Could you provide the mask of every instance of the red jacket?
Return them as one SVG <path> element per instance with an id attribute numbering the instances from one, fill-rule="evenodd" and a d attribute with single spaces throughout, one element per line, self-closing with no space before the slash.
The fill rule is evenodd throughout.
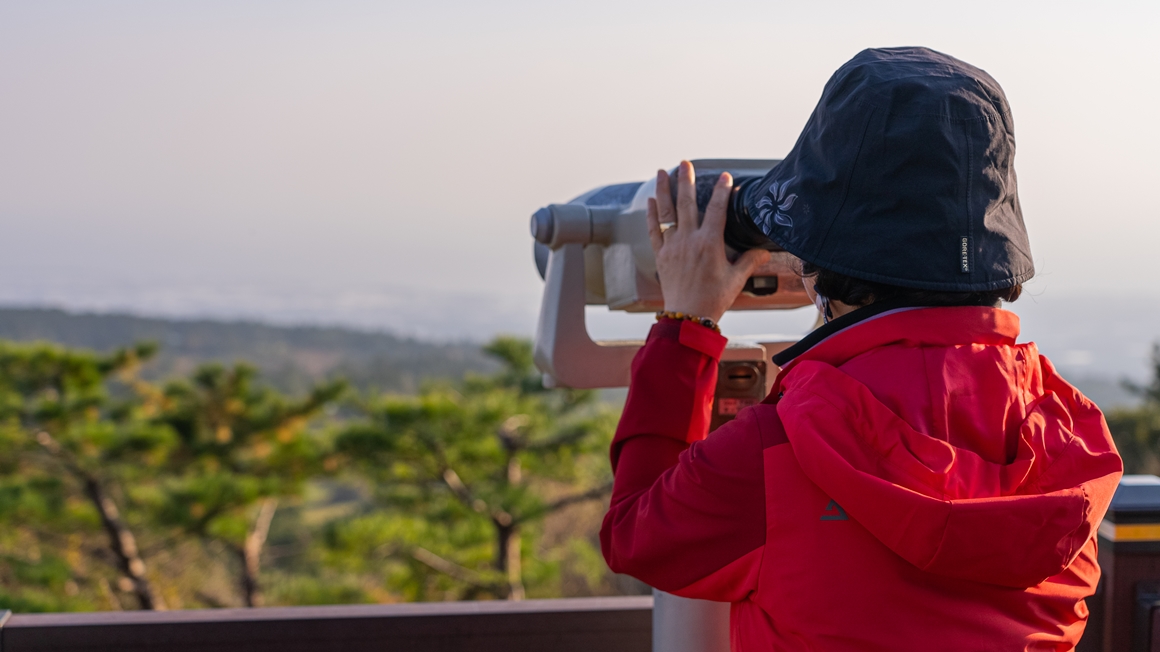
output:
<path id="1" fill-rule="evenodd" d="M 1100 410 L 1060 377 L 1032 343 L 1016 344 L 1018 318 L 1010 312 L 981 306 L 891 311 L 837 331 L 784 366 L 769 397 L 706 437 L 718 360 L 726 340 L 700 324 L 672 321 L 658 323 L 634 362 L 632 384 L 612 448 L 615 487 L 600 537 L 608 566 L 679 596 L 731 602 L 732 650 L 1069 650 L 1079 641 L 1088 613 L 1083 599 L 1093 594 L 1099 576 L 1094 535 L 1123 469 Z"/>

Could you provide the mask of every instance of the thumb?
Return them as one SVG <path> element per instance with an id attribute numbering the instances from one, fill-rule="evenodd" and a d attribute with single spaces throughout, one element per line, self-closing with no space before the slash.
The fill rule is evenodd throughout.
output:
<path id="1" fill-rule="evenodd" d="M 762 266 L 766 264 L 771 260 L 772 256 L 771 252 L 763 249 L 750 249 L 743 254 L 734 264 L 734 268 L 745 275 L 746 277 L 750 276 Z"/>

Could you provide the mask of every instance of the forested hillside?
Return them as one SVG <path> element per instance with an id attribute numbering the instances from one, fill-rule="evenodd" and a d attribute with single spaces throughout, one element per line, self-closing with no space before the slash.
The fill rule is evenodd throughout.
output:
<path id="1" fill-rule="evenodd" d="M 498 371 L 425 385 L 414 395 L 350 392 L 343 381 L 322 382 L 294 395 L 273 390 L 248 366 L 203 365 L 187 375 L 155 383 L 137 375 L 157 349 L 146 344 L 102 354 L 57 345 L 0 343 L 0 608 L 21 612 L 117 609 L 143 609 L 576 596 L 621 593 L 640 589 L 611 575 L 601 558 L 597 533 L 612 479 L 606 456 L 618 412 L 589 391 L 545 389 L 533 367 L 530 341 L 499 337 L 481 349 L 494 360 Z"/>
<path id="2" fill-rule="evenodd" d="M 493 372 L 499 366 L 483 354 L 478 343 L 432 343 L 380 333 L 337 327 L 284 327 L 244 321 L 179 320 L 140 317 L 122 314 L 89 314 L 37 308 L 0 308 L 0 340 L 28 342 L 41 340 L 104 352 L 147 340 L 160 346 L 157 356 L 144 367 L 141 375 L 152 380 L 186 375 L 202 363 L 245 361 L 259 368 L 264 379 L 282 391 L 303 392 L 314 382 L 340 376 L 358 388 L 414 392 L 424 378 L 461 378 L 466 371 Z"/>
<path id="3" fill-rule="evenodd" d="M 612 483 L 607 454 L 620 408 L 593 391 L 544 388 L 527 340 L 502 336 L 485 345 L 435 344 L 337 328 L 284 328 L 251 323 L 159 320 L 113 315 L 71 315 L 60 311 L 0 309 L 0 608 L 22 612 L 110 609 L 140 609 L 608 595 L 649 591 L 640 583 L 612 574 L 601 557 L 598 533 Z M 1150 382 L 1124 385 L 1138 404 L 1107 410 L 1108 422 L 1129 472 L 1160 473 L 1160 345 L 1152 353 Z M 338 376 L 344 374 L 365 388 L 354 392 Z M 245 363 L 257 363 L 283 392 Z M 14 343 L 6 340 L 51 340 L 54 345 Z M 442 377 L 441 382 L 422 384 L 423 377 Z"/>

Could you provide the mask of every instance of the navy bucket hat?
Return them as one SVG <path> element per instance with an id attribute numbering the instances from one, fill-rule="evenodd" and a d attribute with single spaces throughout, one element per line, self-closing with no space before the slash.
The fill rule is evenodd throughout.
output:
<path id="1" fill-rule="evenodd" d="M 779 165 L 757 183 L 747 184 L 740 199 L 754 225 L 785 250 L 816 266 L 863 280 L 916 289 L 957 292 L 975 292 L 1008 288 L 1032 278 L 1034 269 L 1018 197 L 1014 165 L 1015 145 L 1011 113 L 1002 89 L 988 73 L 951 57 L 925 48 L 865 49 L 834 73 L 793 149 Z"/>

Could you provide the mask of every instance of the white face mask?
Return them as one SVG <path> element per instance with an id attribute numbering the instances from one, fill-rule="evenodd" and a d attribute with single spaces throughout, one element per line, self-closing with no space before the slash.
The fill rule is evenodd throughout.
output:
<path id="1" fill-rule="evenodd" d="M 824 323 L 829 323 L 831 316 L 828 299 L 816 291 L 816 284 L 813 278 L 809 277 L 803 277 L 803 284 L 808 294 L 812 299 L 817 309 L 821 315 Z"/>
<path id="2" fill-rule="evenodd" d="M 829 324 L 831 312 L 829 306 L 829 299 L 815 292 L 815 296 L 814 301 L 815 305 L 822 316 L 824 324 Z"/>

